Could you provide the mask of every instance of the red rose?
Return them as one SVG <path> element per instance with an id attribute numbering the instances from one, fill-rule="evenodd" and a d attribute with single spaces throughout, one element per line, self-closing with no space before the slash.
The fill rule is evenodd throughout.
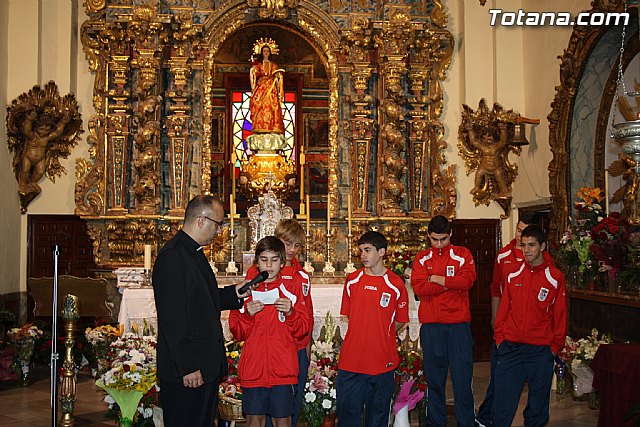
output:
<path id="1" fill-rule="evenodd" d="M 612 225 L 610 228 L 610 232 L 615 235 L 616 234 L 620 231 L 620 228 L 616 225 Z"/>

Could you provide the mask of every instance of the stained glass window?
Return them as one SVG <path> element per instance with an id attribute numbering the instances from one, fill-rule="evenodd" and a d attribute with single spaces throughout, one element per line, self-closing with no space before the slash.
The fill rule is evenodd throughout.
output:
<path id="1" fill-rule="evenodd" d="M 252 134 L 252 125 L 250 119 L 249 105 L 251 92 L 232 91 L 231 95 L 232 101 L 231 109 L 232 117 L 232 141 L 238 159 L 246 159 L 254 153 L 247 146 L 246 138 Z M 285 99 L 283 111 L 286 146 L 281 152 L 285 159 L 290 160 L 294 154 L 295 144 L 294 145 L 295 125 L 295 104 L 296 96 L 295 92 L 285 92 Z"/>

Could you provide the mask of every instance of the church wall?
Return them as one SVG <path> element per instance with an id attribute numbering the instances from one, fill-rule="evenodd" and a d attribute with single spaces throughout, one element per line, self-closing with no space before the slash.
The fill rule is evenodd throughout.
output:
<path id="1" fill-rule="evenodd" d="M 28 215 L 41 214 L 73 214 L 75 209 L 74 197 L 75 173 L 74 160 L 79 157 L 87 157 L 86 132 L 86 122 L 93 110 L 91 97 L 93 76 L 89 74 L 88 67 L 78 39 L 79 25 L 86 19 L 82 5 L 75 0 L 62 2 L 57 0 L 0 1 L 0 7 L 5 7 L 8 24 L 0 27 L 7 29 L 7 36 L 1 39 L 7 41 L 6 54 L 0 56 L 0 100 L 3 105 L 8 105 L 23 92 L 27 92 L 36 84 L 44 85 L 52 79 L 56 82 L 61 96 L 73 92 L 79 104 L 85 126 L 85 132 L 69 157 L 60 160 L 67 172 L 54 183 L 45 178 L 40 184 L 43 191 L 28 207 L 28 213 L 21 216 L 16 182 L 11 165 L 13 154 L 8 152 L 6 142 L 6 109 L 2 108 L 0 119 L 2 123 L 2 134 L 0 158 L 5 166 L 2 170 L 4 184 L 1 191 L 3 202 L 0 207 L 0 295 L 26 290 L 26 271 Z"/>

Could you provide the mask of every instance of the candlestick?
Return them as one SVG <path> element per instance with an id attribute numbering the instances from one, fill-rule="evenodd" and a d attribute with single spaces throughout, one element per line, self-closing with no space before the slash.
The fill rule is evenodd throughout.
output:
<path id="1" fill-rule="evenodd" d="M 235 205 L 234 199 L 234 196 L 235 195 L 231 194 L 230 199 L 230 234 L 233 234 L 234 228 Z"/>
<path id="2" fill-rule="evenodd" d="M 351 234 L 352 227 L 351 200 L 351 195 L 349 192 L 347 197 L 348 217 L 348 234 Z"/>
<path id="3" fill-rule="evenodd" d="M 236 191 L 236 176 L 235 172 L 236 154 L 235 149 L 232 149 L 231 158 L 231 174 L 232 186 L 232 190 L 231 194 L 235 199 Z"/>
<path id="4" fill-rule="evenodd" d="M 309 257 L 310 255 L 310 243 L 309 245 L 310 237 L 310 232 L 308 227 L 307 229 L 305 241 L 305 248 L 306 258 L 305 263 L 303 268 L 311 276 L 314 272 L 314 267 L 313 267 Z M 307 196 L 307 202 L 308 200 L 308 196 Z"/>
<path id="5" fill-rule="evenodd" d="M 608 169 L 604 169 L 604 184 L 605 190 L 604 188 L 605 198 L 605 212 L 608 216 L 609 214 L 609 186 Z"/>
<path id="6" fill-rule="evenodd" d="M 151 270 L 151 250 L 152 246 L 149 244 L 145 244 L 144 247 L 144 269 L 147 271 Z"/>
<path id="7" fill-rule="evenodd" d="M 328 195 L 327 198 L 327 235 L 331 234 L 330 233 L 331 218 L 330 201 L 330 195 Z"/>
<path id="8" fill-rule="evenodd" d="M 225 271 L 228 275 L 237 275 L 238 273 L 238 269 L 235 262 L 234 257 L 234 242 L 235 234 L 231 230 L 230 237 L 230 259 L 226 268 Z M 233 215 L 232 213 L 232 217 L 233 219 Z"/>
<path id="9" fill-rule="evenodd" d="M 305 154 L 301 152 L 300 155 L 300 199 L 301 203 L 304 199 L 305 191 L 304 168 L 305 170 Z"/>
<path id="10" fill-rule="evenodd" d="M 335 268 L 332 263 L 331 258 L 331 239 L 332 235 L 329 228 L 328 229 L 327 233 L 326 260 L 325 265 L 323 269 L 323 274 L 328 275 L 332 275 L 336 272 Z"/>
<path id="11" fill-rule="evenodd" d="M 351 247 L 352 235 L 349 226 L 349 231 L 347 237 L 347 259 L 348 261 L 344 269 L 345 274 L 348 275 L 356 271 L 356 269 L 351 259 Z"/>
<path id="12" fill-rule="evenodd" d="M 309 233 L 310 227 L 310 200 L 309 195 L 306 195 L 306 225 L 307 233 Z"/>

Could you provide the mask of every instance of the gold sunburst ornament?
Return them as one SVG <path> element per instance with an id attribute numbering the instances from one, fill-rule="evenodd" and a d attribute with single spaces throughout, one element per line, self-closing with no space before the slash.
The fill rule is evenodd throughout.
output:
<path id="1" fill-rule="evenodd" d="M 272 55 L 276 55 L 279 54 L 279 49 L 277 43 L 273 39 L 269 38 L 260 38 L 254 43 L 253 50 L 254 55 L 260 55 L 264 46 L 268 46 Z"/>

